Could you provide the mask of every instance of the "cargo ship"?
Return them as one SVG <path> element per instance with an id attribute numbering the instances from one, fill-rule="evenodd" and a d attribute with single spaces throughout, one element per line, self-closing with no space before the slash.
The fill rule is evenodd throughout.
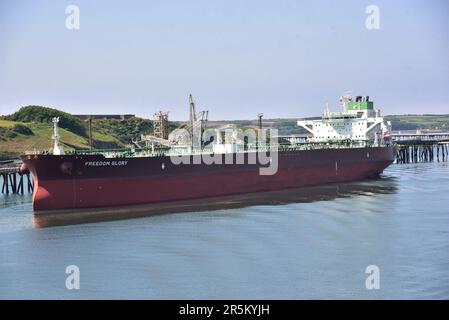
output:
<path id="1" fill-rule="evenodd" d="M 384 120 L 368 97 L 357 96 L 354 100 L 350 93 L 340 97 L 341 112 L 331 112 L 327 106 L 320 120 L 300 120 L 296 123 L 307 132 L 301 141 L 285 140 L 281 141 L 272 130 L 265 134 L 261 123 L 250 140 L 251 133 L 236 133 L 236 128 L 226 127 L 207 129 L 207 112 L 196 113 L 194 103 L 190 100 L 190 119 L 186 125 L 168 134 L 166 114 L 159 113 L 154 125 L 154 136 L 142 135 L 139 141 L 133 141 L 134 146 L 123 150 L 74 150 L 66 153 L 59 144 L 58 119 L 54 118 L 54 147 L 51 151 L 30 152 L 21 156 L 24 164 L 22 169 L 31 171 L 34 180 L 33 207 L 36 215 L 77 210 L 121 209 L 144 205 L 156 205 L 185 200 L 213 201 L 216 197 L 285 189 L 313 185 L 360 180 L 379 176 L 394 160 L 396 150 L 389 137 L 390 124 Z"/>

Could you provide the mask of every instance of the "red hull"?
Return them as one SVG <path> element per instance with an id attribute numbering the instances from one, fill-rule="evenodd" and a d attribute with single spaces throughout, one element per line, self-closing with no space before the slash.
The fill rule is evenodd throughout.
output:
<path id="1" fill-rule="evenodd" d="M 379 175 L 394 159 L 394 150 L 391 146 L 380 148 L 370 148 L 279 152 L 278 167 L 277 173 L 273 175 L 259 175 L 259 165 L 173 165 L 168 157 L 148 158 L 127 158 L 127 167 L 99 167 L 95 168 L 85 167 L 88 162 L 106 160 L 101 156 L 24 156 L 23 160 L 33 174 L 35 185 L 33 204 L 35 212 L 62 209 L 95 208 L 103 207 L 148 204 L 188 199 L 203 198 L 263 191 L 275 190 L 312 185 L 359 180 Z"/>

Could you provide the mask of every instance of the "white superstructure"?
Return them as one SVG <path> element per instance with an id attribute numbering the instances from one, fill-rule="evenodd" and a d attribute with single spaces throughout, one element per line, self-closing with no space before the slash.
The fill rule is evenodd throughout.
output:
<path id="1" fill-rule="evenodd" d="M 343 109 L 343 112 L 331 112 L 327 106 L 321 120 L 300 120 L 296 123 L 313 135 L 308 141 L 315 142 L 321 142 L 345 140 L 359 140 L 372 142 L 376 145 L 380 145 L 389 140 L 389 133 L 391 129 L 391 123 L 384 121 L 379 109 L 375 109 L 371 100 L 370 102 L 368 96 L 364 98 L 357 96 L 355 101 L 353 101 L 351 94 L 349 93 L 340 98 L 340 104 Z"/>

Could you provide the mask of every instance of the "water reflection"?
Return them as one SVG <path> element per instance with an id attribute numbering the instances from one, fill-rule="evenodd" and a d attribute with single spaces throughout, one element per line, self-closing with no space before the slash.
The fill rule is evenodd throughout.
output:
<path id="1" fill-rule="evenodd" d="M 358 182 L 331 184 L 319 186 L 296 188 L 277 191 L 263 192 L 240 195 L 164 203 L 126 207 L 122 207 L 104 208 L 92 210 L 83 210 L 54 212 L 34 216 L 34 227 L 39 228 L 105 221 L 134 218 L 138 218 L 171 213 L 190 212 L 241 208 L 249 206 L 266 205 L 282 205 L 294 203 L 301 203 L 319 201 L 327 201 L 339 198 L 361 195 L 370 196 L 378 194 L 389 194 L 397 192 L 397 183 L 395 177 L 384 176 L 377 179 L 371 179 Z"/>

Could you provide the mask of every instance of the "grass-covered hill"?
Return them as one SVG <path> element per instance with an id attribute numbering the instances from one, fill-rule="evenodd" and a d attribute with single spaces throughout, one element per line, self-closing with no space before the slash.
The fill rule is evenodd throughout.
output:
<path id="1" fill-rule="evenodd" d="M 52 138 L 53 131 L 52 128 L 52 124 L 46 123 L 27 123 L 5 120 L 0 120 L 0 159 L 5 159 L 18 156 L 26 151 L 33 150 L 51 149 L 53 143 Z M 61 144 L 67 149 L 78 148 L 83 149 L 88 147 L 87 138 L 72 132 L 66 129 L 60 128 Z M 25 127 L 29 130 L 27 134 L 17 128 Z"/>
<path id="2" fill-rule="evenodd" d="M 10 115 L 4 117 L 5 120 L 27 123 L 46 123 L 51 124 L 54 117 L 59 117 L 59 127 L 66 129 L 74 133 L 82 136 L 86 136 L 86 127 L 82 120 L 68 113 L 51 108 L 39 106 L 31 105 L 20 108 L 17 112 Z"/>
<path id="3" fill-rule="evenodd" d="M 80 119 L 70 114 L 51 108 L 36 106 L 27 106 L 10 115 L 0 117 L 0 160 L 18 156 L 26 151 L 33 150 L 40 150 L 52 148 L 53 142 L 52 138 L 53 130 L 52 117 L 60 117 L 59 127 L 61 145 L 67 150 L 74 149 L 89 149 L 87 124 Z M 113 119 L 99 120 L 93 120 L 92 126 L 93 130 L 92 136 L 95 148 L 105 149 L 114 148 L 121 148 L 131 143 L 131 140 L 139 137 L 141 133 L 152 133 L 153 129 L 153 125 L 151 120 L 139 118 L 132 118 L 125 120 L 117 120 Z"/>
<path id="4" fill-rule="evenodd" d="M 422 115 L 392 115 L 384 117 L 389 121 L 391 121 L 393 130 L 405 130 L 428 129 L 432 129 L 445 131 L 449 131 L 449 114 L 443 115 L 439 115 L 426 114 Z"/>

